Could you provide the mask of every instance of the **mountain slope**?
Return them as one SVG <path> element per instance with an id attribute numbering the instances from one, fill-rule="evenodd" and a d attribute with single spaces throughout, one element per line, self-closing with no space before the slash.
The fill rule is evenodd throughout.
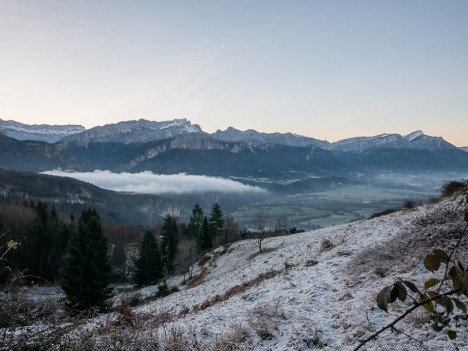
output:
<path id="1" fill-rule="evenodd" d="M 0 133 L 0 167 L 10 169 L 30 171 L 42 171 L 59 168 L 66 169 L 73 169 L 78 171 L 89 170 L 95 167 L 92 163 L 77 156 L 66 153 L 59 150 L 52 145 L 46 142 L 28 140 L 24 141 L 17 140 Z"/>
<path id="2" fill-rule="evenodd" d="M 182 135 L 162 141 L 146 143 L 132 153 L 127 153 L 120 164 L 115 169 L 119 171 L 138 171 L 149 170 L 159 173 L 175 173 L 186 172 L 192 174 L 200 174 L 222 176 L 282 177 L 286 178 L 293 176 L 314 173 L 319 175 L 329 173 L 341 173 L 340 163 L 330 152 L 314 147 L 296 147 L 281 145 L 260 144 L 255 146 L 245 142 L 236 143 L 232 142 L 223 142 L 208 136 L 196 134 L 192 135 Z"/>
<path id="3" fill-rule="evenodd" d="M 151 224 L 152 220 L 156 222 L 170 208 L 178 207 L 177 202 L 160 196 L 139 194 L 128 194 L 105 190 L 91 184 L 71 178 L 0 169 L 0 201 L 7 202 L 35 200 L 40 200 L 56 207 L 58 211 L 66 215 L 73 212 L 76 218 L 84 207 L 94 207 L 104 217 L 120 223 Z"/>
<path id="4" fill-rule="evenodd" d="M 133 172 L 146 170 L 168 174 L 181 172 L 219 176 L 266 177 L 290 179 L 296 174 L 299 178 L 310 175 L 317 176 L 341 176 L 353 171 L 365 172 L 378 169 L 400 171 L 427 170 L 468 170 L 468 154 L 439 137 L 428 136 L 419 130 L 404 136 L 397 134 L 383 134 L 375 136 L 350 138 L 332 143 L 289 133 L 263 133 L 252 130 L 241 131 L 231 127 L 224 131 L 219 130 L 212 134 L 205 133 L 198 125 L 193 125 L 186 119 L 180 119 L 158 122 L 141 119 L 97 127 L 67 136 L 54 145 L 57 149 L 37 144 L 5 145 L 3 162 L 0 166 L 34 171 L 61 168 L 81 170 L 86 168 Z M 9 155 L 7 147 L 12 147 L 14 155 Z M 64 153 L 75 156 L 74 161 Z"/>
<path id="5" fill-rule="evenodd" d="M 424 149 L 413 149 L 377 148 L 375 149 L 368 149 L 358 153 L 350 152 L 337 153 L 336 156 L 342 163 L 350 166 L 353 165 L 362 170 L 372 170 L 377 171 L 381 170 L 400 171 L 424 171 L 422 170 L 435 171 L 441 170 L 464 171 L 468 170 L 468 153 L 462 151 L 457 148 L 448 150 L 432 151 Z"/>
<path id="6" fill-rule="evenodd" d="M 20 140 L 31 140 L 44 141 L 50 143 L 54 143 L 67 136 L 79 133 L 86 129 L 80 125 L 49 125 L 45 124 L 37 125 L 30 125 L 21 123 L 11 120 L 7 121 L 0 119 L 0 131 L 2 131 L 8 136 Z"/>

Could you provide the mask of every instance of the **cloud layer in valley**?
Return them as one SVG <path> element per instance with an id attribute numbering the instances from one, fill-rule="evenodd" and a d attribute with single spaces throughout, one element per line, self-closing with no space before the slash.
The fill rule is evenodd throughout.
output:
<path id="1" fill-rule="evenodd" d="M 155 174 L 149 171 L 138 173 L 115 173 L 105 170 L 97 170 L 93 172 L 70 172 L 59 170 L 42 172 L 48 175 L 71 177 L 83 181 L 88 182 L 102 188 L 117 191 L 154 194 L 162 194 L 173 193 L 178 194 L 204 192 L 238 193 L 247 192 L 265 192 L 265 190 L 258 187 L 244 184 L 239 182 L 224 178 L 182 174 L 165 175 Z"/>

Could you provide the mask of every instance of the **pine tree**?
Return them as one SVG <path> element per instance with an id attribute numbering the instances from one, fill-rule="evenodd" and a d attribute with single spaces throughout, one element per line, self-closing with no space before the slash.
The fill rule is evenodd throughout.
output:
<path id="1" fill-rule="evenodd" d="M 178 235 L 179 230 L 175 216 L 169 214 L 164 217 L 164 222 L 162 230 L 161 256 L 164 265 L 168 271 L 172 271 L 175 258 L 178 248 L 179 240 Z"/>
<path id="2" fill-rule="evenodd" d="M 200 250 L 202 251 L 210 249 L 213 247 L 211 231 L 207 217 L 204 217 L 200 236 Z"/>
<path id="3" fill-rule="evenodd" d="M 66 257 L 65 257 L 60 271 L 61 279 L 61 284 L 67 296 L 67 307 L 73 310 L 88 310 L 93 307 L 97 307 L 101 310 L 105 310 L 105 302 L 111 295 L 111 290 L 107 287 L 111 276 L 111 268 L 107 252 L 107 243 L 102 231 L 100 218 L 95 209 L 86 209 L 82 211 L 78 224 L 77 230 L 72 233 L 68 244 Z"/>
<path id="4" fill-rule="evenodd" d="M 196 240 L 198 248 L 200 248 L 200 237 L 204 214 L 202 209 L 198 203 L 196 203 L 192 211 L 192 216 L 190 217 L 190 221 L 188 227 L 191 236 Z"/>
<path id="5" fill-rule="evenodd" d="M 220 206 L 219 203 L 215 203 L 212 208 L 211 215 L 209 221 L 210 228 L 212 235 L 212 236 L 216 237 L 222 234 L 224 230 L 224 217 Z"/>
<path id="6" fill-rule="evenodd" d="M 163 277 L 163 269 L 161 261 L 161 256 L 157 242 L 154 236 L 150 231 L 146 231 L 141 246 L 139 257 L 135 263 L 134 281 L 139 286 L 144 286 L 157 283 L 157 280 Z"/>

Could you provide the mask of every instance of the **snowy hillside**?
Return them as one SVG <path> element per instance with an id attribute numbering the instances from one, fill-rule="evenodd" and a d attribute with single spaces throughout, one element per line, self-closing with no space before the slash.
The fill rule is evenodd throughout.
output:
<path id="1" fill-rule="evenodd" d="M 388 315 L 376 307 L 375 296 L 385 286 L 391 284 L 399 277 L 410 280 L 419 286 L 429 275 L 423 266 L 422 258 L 435 247 L 449 247 L 460 236 L 465 225 L 459 201 L 452 198 L 438 203 L 421 206 L 372 219 L 289 236 L 264 239 L 264 252 L 259 253 L 254 240 L 246 240 L 216 249 L 195 266 L 194 277 L 184 285 L 182 276 L 172 278 L 167 282 L 170 288 L 177 286 L 178 290 L 165 298 L 153 299 L 157 290 L 155 286 L 136 290 L 130 287 L 114 296 L 115 313 L 72 324 L 62 325 L 47 337 L 73 350 L 73 345 L 80 345 L 81 349 L 239 350 L 354 350 L 359 342 L 390 322 L 410 306 L 411 302 L 391 304 Z M 396 325 L 401 330 L 409 330 L 412 339 L 397 333 L 386 332 L 361 349 L 370 350 L 466 350 L 468 339 L 466 318 L 459 318 L 451 328 L 459 332 L 458 338 L 450 341 L 446 334 L 432 331 L 425 310 L 420 309 Z M 27 334 L 49 329 L 47 325 L 40 324 L 35 327 L 23 330 Z M 461 248 L 460 259 L 466 260 L 466 242 Z M 140 301 L 132 310 L 125 302 Z M 65 333 L 58 342 L 57 335 Z M 461 317 L 460 312 L 456 309 L 455 314 Z"/>
<path id="2" fill-rule="evenodd" d="M 411 240 L 414 230 L 420 230 L 419 222 L 432 218 L 445 217 L 455 208 L 453 201 L 437 205 L 430 205 L 374 219 L 291 236 L 266 239 L 266 252 L 258 254 L 258 249 L 252 241 L 244 241 L 233 245 L 226 250 L 215 252 L 211 261 L 205 265 L 206 271 L 201 284 L 191 289 L 186 289 L 150 304 L 137 308 L 134 312 L 152 315 L 168 314 L 176 317 L 170 323 L 189 339 L 190 335 L 195 333 L 205 342 L 212 344 L 220 337 L 230 338 L 230 334 L 246 330 L 250 333 L 245 342 L 245 349 L 266 350 L 302 350 L 312 348 L 314 343 L 323 345 L 325 350 L 350 350 L 357 346 L 358 340 L 387 323 L 396 315 L 398 308 L 391 308 L 389 316 L 375 307 L 375 296 L 384 286 L 392 283 L 396 277 L 414 280 L 419 283 L 423 272 L 421 257 L 430 250 L 413 251 L 406 270 L 403 264 L 394 269 L 386 265 L 378 254 L 368 264 L 362 265 L 368 249 L 401 235 L 407 240 Z M 433 332 L 428 325 L 423 325 L 423 331 L 415 335 L 423 341 L 433 339 L 431 350 L 452 350 L 457 345 L 468 345 L 468 336 L 465 332 L 456 342 L 448 341 L 446 335 Z M 376 342 L 371 342 L 368 349 L 383 350 L 418 350 L 420 345 L 412 345 L 407 337 L 387 333 Z M 417 317 L 408 318 L 408 328 L 422 318 L 419 312 Z M 439 225 L 434 227 L 433 240 L 437 233 L 445 230 Z M 457 218 L 450 226 L 462 226 L 461 218 Z M 330 250 L 323 246 L 326 239 L 331 242 Z M 461 327 L 468 327 L 467 320 L 461 322 Z M 226 294 L 230 297 L 223 301 Z"/>

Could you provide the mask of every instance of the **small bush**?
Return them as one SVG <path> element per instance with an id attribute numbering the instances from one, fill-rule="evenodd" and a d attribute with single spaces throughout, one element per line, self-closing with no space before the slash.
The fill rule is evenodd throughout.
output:
<path id="1" fill-rule="evenodd" d="M 468 185 L 466 182 L 456 181 L 449 181 L 448 183 L 444 184 L 441 190 L 441 193 L 443 197 L 449 197 L 453 195 L 457 192 L 463 191 L 467 186 Z"/>
<path id="2" fill-rule="evenodd" d="M 408 209 L 412 209 L 416 207 L 417 205 L 416 201 L 409 199 L 405 199 L 403 202 L 403 208 Z"/>
<path id="3" fill-rule="evenodd" d="M 320 251 L 327 251 L 331 249 L 335 246 L 331 240 L 327 238 L 323 238 L 325 239 L 322 239 L 320 247 Z"/>

